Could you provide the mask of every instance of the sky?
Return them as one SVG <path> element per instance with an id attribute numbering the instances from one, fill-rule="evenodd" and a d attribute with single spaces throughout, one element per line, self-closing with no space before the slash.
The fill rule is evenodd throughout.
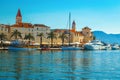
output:
<path id="1" fill-rule="evenodd" d="M 15 18 L 19 7 L 20 9 L 22 14 L 23 22 L 28 22 L 34 24 L 44 24 L 48 26 L 50 26 L 51 29 L 67 29 L 68 27 L 69 12 L 71 12 L 71 21 L 75 20 L 76 24 L 77 31 L 81 31 L 83 27 L 89 26 L 92 30 L 93 31 L 97 30 L 106 32 L 107 33 L 113 33 L 120 34 L 120 0 L 0 0 L 0 24 L 11 24 L 9 25 L 15 24 Z"/>

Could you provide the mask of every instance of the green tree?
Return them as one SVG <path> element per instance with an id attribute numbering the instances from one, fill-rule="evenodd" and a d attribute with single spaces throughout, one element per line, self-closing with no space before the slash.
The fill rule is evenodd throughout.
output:
<path id="1" fill-rule="evenodd" d="M 63 33 L 58 37 L 61 38 L 62 42 L 62 47 L 64 45 L 64 41 L 67 37 L 66 34 Z"/>
<path id="2" fill-rule="evenodd" d="M 26 35 L 25 35 L 24 39 L 28 39 L 29 40 L 29 44 L 30 46 L 30 41 L 31 39 L 34 40 L 34 36 L 30 33 Z"/>
<path id="3" fill-rule="evenodd" d="M 55 36 L 54 32 L 50 32 L 49 34 L 48 32 L 48 37 L 46 37 L 51 39 L 51 47 L 53 47 L 53 39 L 56 38 L 56 34 Z"/>
<path id="4" fill-rule="evenodd" d="M 4 33 L 0 33 L 0 35 L 1 47 L 3 47 L 3 40 L 6 39 L 6 35 Z"/>
<path id="5" fill-rule="evenodd" d="M 36 36 L 39 36 L 40 40 L 40 49 L 42 45 L 42 41 L 44 34 L 42 33 L 40 33 Z"/>
<path id="6" fill-rule="evenodd" d="M 15 39 L 18 39 L 18 37 L 22 38 L 21 32 L 17 31 L 19 30 L 14 30 L 12 33 L 11 37 L 9 38 L 15 37 Z"/>

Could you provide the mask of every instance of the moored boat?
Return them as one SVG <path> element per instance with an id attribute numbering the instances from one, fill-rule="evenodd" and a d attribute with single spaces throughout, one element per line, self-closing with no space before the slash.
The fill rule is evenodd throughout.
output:
<path id="1" fill-rule="evenodd" d="M 84 47 L 85 50 L 101 50 L 105 48 L 106 47 L 102 45 L 104 44 L 100 41 L 98 40 L 94 40 L 90 42 L 85 44 Z"/>
<path id="2" fill-rule="evenodd" d="M 107 45 L 103 45 L 105 46 L 104 50 L 111 50 L 112 48 L 113 47 L 109 44 L 105 44 Z"/>
<path id="3" fill-rule="evenodd" d="M 119 45 L 118 44 L 114 44 L 112 47 L 112 50 L 116 50 L 120 49 Z"/>

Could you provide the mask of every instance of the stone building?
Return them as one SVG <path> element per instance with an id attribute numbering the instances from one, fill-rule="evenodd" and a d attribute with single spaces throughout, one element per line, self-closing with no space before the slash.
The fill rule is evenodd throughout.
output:
<path id="1" fill-rule="evenodd" d="M 68 30 L 69 29 L 55 29 L 54 32 L 57 36 L 57 39 L 54 39 L 54 43 L 57 44 L 62 44 L 62 42 L 60 38 L 59 37 L 63 32 L 67 37 L 67 39 L 65 39 L 65 44 L 69 44 L 68 41 L 69 43 L 69 39 L 70 40 L 70 44 L 76 44 L 76 43 L 81 44 L 83 42 L 84 36 L 80 31 L 76 31 L 76 24 L 74 20 L 72 24 L 72 29 Z M 70 31 L 70 36 L 69 34 Z"/>
<path id="2" fill-rule="evenodd" d="M 93 35 L 90 28 L 88 27 L 84 27 L 81 32 L 84 36 L 84 38 L 83 42 L 86 43 L 91 41 L 92 39 L 93 41 Z"/>
<path id="3" fill-rule="evenodd" d="M 0 24 L 0 34 L 3 33 L 7 36 L 7 40 L 8 39 L 10 38 L 8 37 L 10 32 L 10 25 Z"/>
<path id="4" fill-rule="evenodd" d="M 44 43 L 48 40 L 46 40 L 47 34 L 48 33 L 50 32 L 50 27 L 47 26 L 42 24 L 36 24 L 26 23 L 22 22 L 22 15 L 20 10 L 19 8 L 16 16 L 16 23 L 12 25 L 11 24 L 10 31 L 10 36 L 11 34 L 14 30 L 17 30 L 22 33 L 22 38 L 26 37 L 24 36 L 30 33 L 34 36 L 35 40 L 34 41 L 38 43 L 40 42 L 38 41 L 40 41 L 38 36 L 37 35 L 41 33 L 43 33 L 44 37 L 43 39 Z M 12 39 L 14 39 L 13 37 Z"/>

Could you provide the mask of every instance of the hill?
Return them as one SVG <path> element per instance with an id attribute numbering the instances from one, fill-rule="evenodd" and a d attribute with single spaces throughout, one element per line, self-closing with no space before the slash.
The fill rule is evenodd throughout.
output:
<path id="1" fill-rule="evenodd" d="M 93 33 L 96 38 L 97 39 L 106 43 L 108 43 L 112 44 L 116 43 L 120 44 L 120 34 L 108 34 L 102 31 L 93 31 Z"/>

